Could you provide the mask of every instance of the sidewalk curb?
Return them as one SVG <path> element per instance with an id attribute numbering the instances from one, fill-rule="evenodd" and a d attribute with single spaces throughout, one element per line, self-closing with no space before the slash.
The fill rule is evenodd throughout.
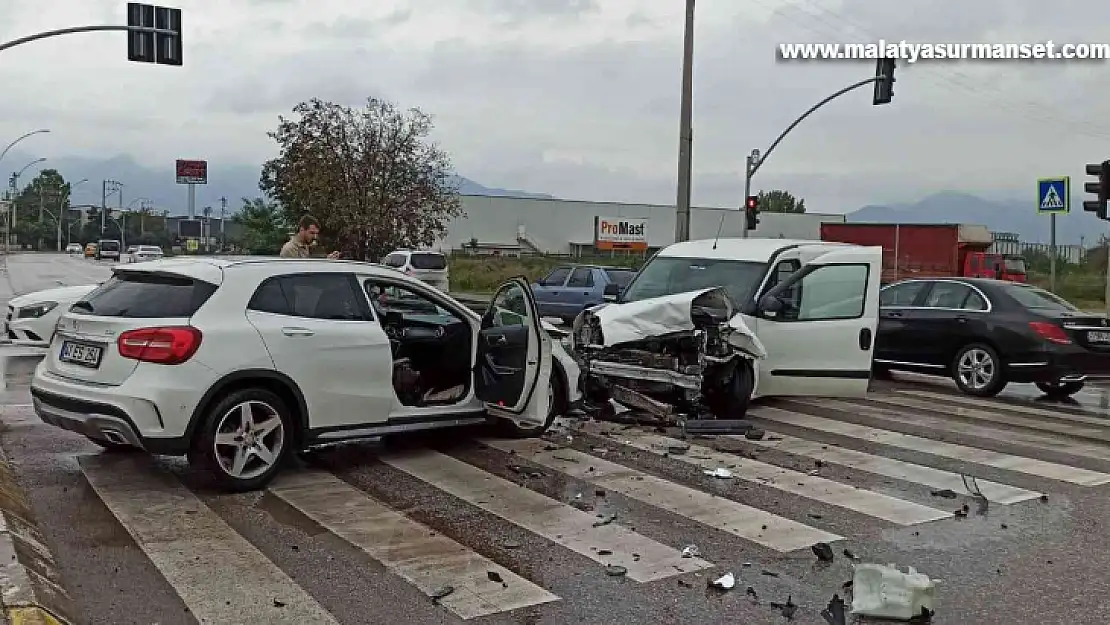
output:
<path id="1" fill-rule="evenodd" d="M 20 487 L 4 452 L 0 449 L 0 550 L 0 601 L 3 605 L 9 625 L 68 625 L 72 623 L 72 602 L 65 589 L 54 558 L 35 522 L 31 505 Z"/>

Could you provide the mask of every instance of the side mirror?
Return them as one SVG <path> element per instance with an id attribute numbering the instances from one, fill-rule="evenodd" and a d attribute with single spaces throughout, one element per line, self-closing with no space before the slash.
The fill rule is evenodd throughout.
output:
<path id="1" fill-rule="evenodd" d="M 614 283 L 610 283 L 605 286 L 603 296 L 603 301 L 612 303 L 613 302 L 617 302 L 621 293 L 621 287 Z"/>
<path id="2" fill-rule="evenodd" d="M 759 309 L 763 314 L 770 318 L 775 317 L 784 310 L 785 306 L 783 301 L 777 297 L 770 295 L 766 295 L 760 300 Z"/>

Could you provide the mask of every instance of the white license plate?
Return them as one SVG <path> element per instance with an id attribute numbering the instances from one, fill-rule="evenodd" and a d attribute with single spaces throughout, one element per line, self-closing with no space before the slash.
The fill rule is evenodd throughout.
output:
<path id="1" fill-rule="evenodd" d="M 95 368 L 99 366 L 103 349 L 99 346 L 77 343 L 70 341 L 64 341 L 61 348 L 59 359 L 63 361 L 88 367 Z"/>
<path id="2" fill-rule="evenodd" d="M 1092 331 L 1087 333 L 1087 342 L 1096 343 L 1110 343 L 1110 331 Z"/>

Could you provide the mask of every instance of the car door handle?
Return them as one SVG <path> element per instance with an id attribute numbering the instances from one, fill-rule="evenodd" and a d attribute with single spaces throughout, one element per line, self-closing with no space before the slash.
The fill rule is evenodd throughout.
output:
<path id="1" fill-rule="evenodd" d="M 282 333 L 286 336 L 294 337 L 295 336 L 313 336 L 315 331 L 301 327 L 282 327 Z"/>
<path id="2" fill-rule="evenodd" d="M 887 311 L 882 314 L 888 317 L 899 318 L 903 316 L 903 313 L 900 311 Z"/>
<path id="3" fill-rule="evenodd" d="M 969 319 L 965 316 L 959 315 L 961 316 L 956 316 L 955 319 L 958 323 L 966 323 Z"/>

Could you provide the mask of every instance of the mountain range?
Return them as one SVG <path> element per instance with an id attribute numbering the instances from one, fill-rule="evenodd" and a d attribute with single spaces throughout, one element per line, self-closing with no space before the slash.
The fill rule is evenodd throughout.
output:
<path id="1" fill-rule="evenodd" d="M 846 214 L 849 222 L 918 223 L 968 223 L 985 225 L 993 231 L 1016 233 L 1023 242 L 1049 242 L 1049 217 L 1037 214 L 1032 196 L 1025 200 L 998 201 L 956 191 L 941 191 L 914 202 L 882 205 L 869 205 Z M 57 169 L 70 181 L 89 180 L 74 187 L 71 200 L 74 205 L 101 203 L 99 180 L 118 180 L 124 184 L 122 202 L 114 195 L 108 203 L 115 206 L 137 205 L 140 199 L 150 200 L 158 210 L 168 210 L 171 214 L 184 215 L 187 211 L 187 188 L 176 184 L 172 161 L 164 165 L 142 164 L 127 155 L 105 159 L 66 157 L 48 160 L 41 166 Z M 242 198 L 258 196 L 259 168 L 241 165 L 230 165 L 209 161 L 209 184 L 197 186 L 196 208 L 199 215 L 205 206 L 213 206 L 214 214 L 219 214 L 220 198 L 227 197 L 229 213 L 238 209 Z M 1083 211 L 1080 200 L 1072 202 L 1071 213 L 1057 218 L 1057 242 L 1063 244 L 1094 244 L 1107 230 L 1106 223 Z M 552 195 L 512 189 L 488 187 L 459 175 L 455 180 L 462 194 L 552 199 Z M 9 169 L 34 160 L 34 156 L 14 150 L 5 157 L 3 167 Z M 32 168 L 25 173 L 20 183 L 25 184 L 38 171 Z"/>

